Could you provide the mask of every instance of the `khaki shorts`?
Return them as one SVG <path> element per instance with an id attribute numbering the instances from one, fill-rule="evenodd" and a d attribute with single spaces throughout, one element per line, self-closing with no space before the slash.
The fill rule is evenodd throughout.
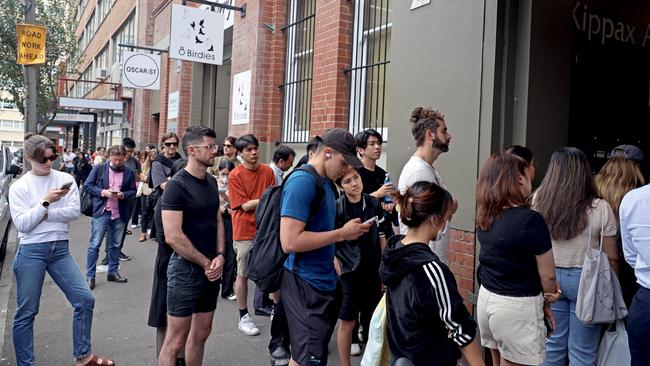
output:
<path id="1" fill-rule="evenodd" d="M 504 296 L 493 293 L 481 286 L 479 292 L 477 310 L 477 317 L 480 333 L 482 346 L 492 349 L 498 349 L 502 357 L 511 362 L 527 365 L 538 365 L 543 363 L 545 359 L 545 344 L 546 330 L 543 319 L 543 298 L 542 294 L 532 297 L 516 297 Z"/>
<path id="2" fill-rule="evenodd" d="M 233 241 L 233 244 L 236 255 L 237 267 L 237 275 L 241 277 L 248 277 L 247 270 L 248 272 L 248 264 L 250 256 L 250 251 L 252 244 L 252 240 L 244 240 L 242 241 Z"/>

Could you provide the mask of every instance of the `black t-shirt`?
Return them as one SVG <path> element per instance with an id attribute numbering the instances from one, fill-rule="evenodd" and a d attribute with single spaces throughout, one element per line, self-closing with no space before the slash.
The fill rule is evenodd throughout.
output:
<path id="1" fill-rule="evenodd" d="M 216 179 L 208 173 L 203 180 L 193 176 L 183 168 L 167 184 L 161 199 L 161 209 L 171 211 L 183 211 L 182 230 L 197 250 L 210 259 L 215 258 L 217 250 L 217 217 L 219 210 L 219 197 Z"/>
<path id="2" fill-rule="evenodd" d="M 493 223 L 490 231 L 483 231 L 477 228 L 477 237 L 481 246 L 479 258 L 480 263 L 479 274 L 481 284 L 490 291 L 500 295 L 517 297 L 536 296 L 542 292 L 541 282 L 535 256 L 543 254 L 552 249 L 550 234 L 542 215 L 526 207 L 518 207 L 505 210 Z"/>
<path id="3" fill-rule="evenodd" d="M 381 259 L 381 248 L 379 240 L 380 236 L 384 236 L 383 226 L 374 224 L 369 231 L 355 240 L 344 241 L 338 244 L 336 254 L 341 264 L 342 272 L 371 270 L 377 272 Z M 358 218 L 363 222 L 375 216 L 381 221 L 383 218 L 383 212 L 376 198 L 365 194 L 360 201 L 356 203 L 351 203 L 344 194 L 337 202 L 337 211 L 336 222 L 337 227 L 341 227 L 350 220 Z"/>
<path id="4" fill-rule="evenodd" d="M 379 167 L 380 166 L 375 166 L 375 170 L 371 171 L 364 167 L 358 169 L 363 185 L 363 193 L 371 194 L 379 189 L 384 183 L 386 171 Z"/>

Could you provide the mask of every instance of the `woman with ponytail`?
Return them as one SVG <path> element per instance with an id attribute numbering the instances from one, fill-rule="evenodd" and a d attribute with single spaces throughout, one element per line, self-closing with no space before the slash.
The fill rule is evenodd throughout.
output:
<path id="1" fill-rule="evenodd" d="M 380 269 L 380 276 L 387 289 L 386 300 L 388 323 L 388 341 L 396 363 L 433 366 L 441 365 L 448 366 L 456 365 L 462 354 L 470 366 L 484 365 L 476 339 L 476 324 L 464 305 L 454 276 L 450 270 L 430 248 L 428 243 L 439 237 L 452 213 L 453 201 L 451 195 L 446 190 L 431 182 L 416 182 L 407 189 L 403 195 L 398 195 L 398 202 L 401 208 L 400 215 L 401 223 L 409 227 L 407 234 L 394 236 L 390 239 L 383 254 Z"/>

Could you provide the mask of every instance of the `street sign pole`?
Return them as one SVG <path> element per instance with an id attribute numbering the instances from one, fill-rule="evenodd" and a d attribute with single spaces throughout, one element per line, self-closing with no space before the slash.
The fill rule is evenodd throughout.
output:
<path id="1" fill-rule="evenodd" d="M 25 85 L 26 89 L 25 108 L 25 133 L 37 133 L 37 77 L 38 65 L 25 65 Z M 35 24 L 36 22 L 35 10 L 36 6 L 35 0 L 24 0 L 25 8 L 25 23 L 30 24 Z"/>

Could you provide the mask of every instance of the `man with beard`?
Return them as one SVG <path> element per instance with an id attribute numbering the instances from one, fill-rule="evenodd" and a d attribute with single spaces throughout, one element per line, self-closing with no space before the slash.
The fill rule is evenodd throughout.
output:
<path id="1" fill-rule="evenodd" d="M 128 221 L 128 213 L 129 200 L 136 195 L 135 174 L 123 164 L 126 154 L 124 146 L 116 145 L 109 149 L 109 162 L 105 164 L 99 164 L 92 170 L 83 188 L 93 195 L 93 217 L 91 225 L 91 235 L 87 255 L 87 280 L 91 291 L 95 286 L 96 267 L 99 249 L 105 234 L 108 239 L 108 271 L 107 280 L 113 282 L 126 283 L 127 279 L 121 276 L 118 271 L 120 247 L 120 241 L 124 227 Z"/>
<path id="2" fill-rule="evenodd" d="M 217 149 L 215 132 L 211 129 L 203 126 L 191 126 L 186 131 L 183 138 L 183 146 L 187 154 L 187 165 L 168 181 L 161 199 L 162 219 L 166 242 L 174 250 L 168 266 L 167 299 L 167 333 L 158 361 L 158 366 L 173 366 L 180 351 L 185 348 L 186 363 L 190 365 L 202 364 L 205 342 L 210 334 L 219 291 L 220 280 L 224 262 L 224 252 L 225 248 L 223 223 L 219 210 L 219 197 L 216 179 L 207 172 L 207 168 L 213 165 Z"/>
<path id="3" fill-rule="evenodd" d="M 441 177 L 433 165 L 437 158 L 443 153 L 448 152 L 451 136 L 448 132 L 444 116 L 437 111 L 426 107 L 418 107 L 413 110 L 410 119 L 412 132 L 417 149 L 403 168 L 399 179 L 398 188 L 401 194 L 405 193 L 407 189 L 415 183 L 421 181 L 432 182 L 446 189 Z M 448 260 L 447 256 L 449 240 L 448 235 L 448 226 L 446 225 L 439 240 L 429 242 L 431 247 L 445 264 Z M 400 222 L 400 232 L 404 235 L 409 229 Z M 456 212 L 457 202 L 454 198 L 454 205 L 452 209 L 452 214 Z"/>

